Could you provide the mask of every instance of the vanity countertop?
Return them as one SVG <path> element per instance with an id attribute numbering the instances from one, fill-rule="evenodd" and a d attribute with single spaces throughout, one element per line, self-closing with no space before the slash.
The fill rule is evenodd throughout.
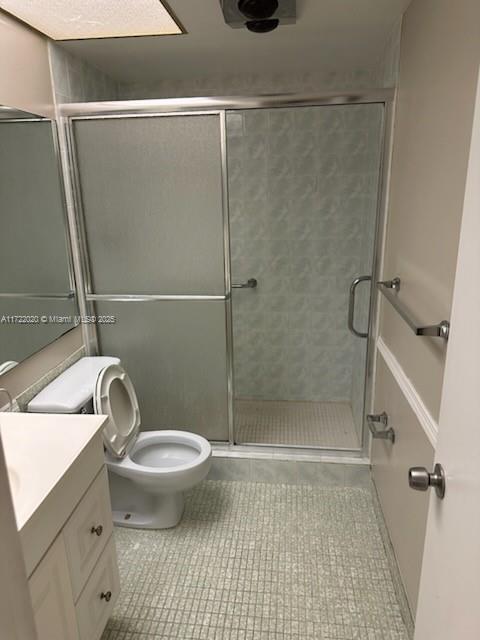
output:
<path id="1" fill-rule="evenodd" d="M 22 538 L 27 568 L 33 567 L 44 549 L 44 540 L 53 538 L 56 528 L 62 526 L 62 512 L 71 512 L 74 505 L 82 496 L 92 476 L 86 476 L 85 469 L 86 465 L 100 468 L 103 463 L 103 452 L 101 431 L 106 416 L 92 415 L 60 415 L 17 413 L 0 413 L 0 429 L 10 482 L 17 526 Z"/>

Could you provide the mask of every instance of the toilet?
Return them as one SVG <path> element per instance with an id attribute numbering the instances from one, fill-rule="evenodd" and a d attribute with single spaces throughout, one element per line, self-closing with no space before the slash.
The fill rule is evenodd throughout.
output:
<path id="1" fill-rule="evenodd" d="M 118 358 L 100 356 L 82 358 L 41 391 L 28 405 L 28 411 L 38 413 L 93 413 L 108 416 L 103 431 L 106 460 L 108 470 L 114 521 L 117 525 L 136 528 L 159 529 L 175 527 L 181 519 L 184 508 L 183 492 L 194 487 L 206 477 L 211 467 L 211 447 L 208 441 L 201 436 L 185 431 L 175 430 L 139 431 L 141 422 L 138 402 L 133 384 Z"/>

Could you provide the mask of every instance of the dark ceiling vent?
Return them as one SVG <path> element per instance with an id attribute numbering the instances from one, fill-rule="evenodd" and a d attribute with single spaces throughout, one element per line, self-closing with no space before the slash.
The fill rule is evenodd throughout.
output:
<path id="1" fill-rule="evenodd" d="M 238 0 L 238 9 L 244 16 L 250 20 L 263 20 L 270 19 L 277 10 L 278 10 L 279 4 L 278 0 Z"/>
<path id="2" fill-rule="evenodd" d="M 266 33 L 276 29 L 279 25 L 292 24 L 296 23 L 296 0 L 220 0 L 220 2 L 226 23 L 233 28 L 245 28 L 256 33 Z"/>

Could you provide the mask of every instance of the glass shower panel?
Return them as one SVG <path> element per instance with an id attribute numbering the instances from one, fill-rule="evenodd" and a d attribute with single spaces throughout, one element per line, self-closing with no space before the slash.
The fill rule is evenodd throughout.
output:
<path id="1" fill-rule="evenodd" d="M 166 294 L 201 294 L 223 295 L 225 291 L 220 123 L 218 114 L 206 115 L 183 115 L 80 120 L 73 123 L 90 265 L 95 293 Z"/>
<path id="2" fill-rule="evenodd" d="M 77 120 L 73 124 L 86 240 L 93 294 L 103 294 L 102 302 L 95 302 L 96 315 L 115 315 L 115 324 L 97 326 L 100 354 L 119 356 L 133 381 L 139 400 L 143 429 L 184 429 L 198 433 L 211 440 L 226 441 L 229 436 L 228 387 L 226 339 L 226 300 L 114 301 L 115 295 L 124 294 L 188 296 L 225 296 L 225 272 L 222 158 L 220 116 L 216 114 L 123 117 Z"/>
<path id="3" fill-rule="evenodd" d="M 232 277 L 235 283 L 257 278 L 257 288 L 235 289 L 233 295 L 234 384 L 235 439 L 239 443 L 273 444 L 356 450 L 361 448 L 366 364 L 366 340 L 352 336 L 347 329 L 348 291 L 354 277 L 372 274 L 383 123 L 383 104 L 269 109 L 229 112 L 227 118 L 227 136 Z M 368 283 L 357 290 L 356 326 L 367 332 L 370 292 Z"/>
<path id="4" fill-rule="evenodd" d="M 139 400 L 143 430 L 174 429 L 193 431 L 211 440 L 228 441 L 228 424 L 225 303 L 221 301 L 170 301 L 141 303 L 102 302 L 95 305 L 98 315 L 115 315 L 115 324 L 99 325 L 100 352 L 104 355 L 112 355 L 120 358 L 134 384 Z"/>

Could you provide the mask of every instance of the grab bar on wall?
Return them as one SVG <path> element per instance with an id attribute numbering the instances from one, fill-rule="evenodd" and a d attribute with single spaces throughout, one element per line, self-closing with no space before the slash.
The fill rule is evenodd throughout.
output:
<path id="1" fill-rule="evenodd" d="M 234 283 L 232 284 L 232 288 L 242 288 L 240 289 L 249 288 L 256 288 L 258 283 L 257 279 L 253 278 L 250 278 L 247 282 L 239 283 Z"/>
<path id="2" fill-rule="evenodd" d="M 414 333 L 419 336 L 426 336 L 439 337 L 448 340 L 450 328 L 450 324 L 446 319 L 437 324 L 431 325 L 424 325 L 416 321 L 404 304 L 399 298 L 398 294 L 401 284 L 401 279 L 397 277 L 391 280 L 378 282 L 377 285 L 378 290 L 382 293 Z"/>

